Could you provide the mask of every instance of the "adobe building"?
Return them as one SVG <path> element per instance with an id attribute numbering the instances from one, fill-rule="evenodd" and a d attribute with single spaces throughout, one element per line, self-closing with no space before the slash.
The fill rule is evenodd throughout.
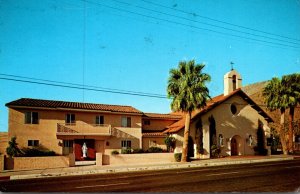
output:
<path id="1" fill-rule="evenodd" d="M 96 153 L 111 154 L 111 151 L 116 150 L 120 152 L 122 148 L 140 149 L 147 150 L 151 147 L 159 147 L 166 149 L 164 142 L 165 137 L 170 135 L 176 138 L 176 147 L 175 152 L 181 152 L 182 146 L 185 116 L 181 113 L 160 114 L 156 113 L 144 113 L 130 106 L 111 105 L 60 101 L 22 98 L 5 104 L 9 110 L 9 124 L 8 139 L 16 135 L 19 147 L 28 147 L 41 146 L 54 151 L 60 155 L 67 155 L 70 153 L 75 153 L 75 160 L 95 160 Z M 233 69 L 224 76 L 224 94 L 218 96 L 211 99 L 203 109 L 197 110 L 192 113 L 192 117 L 190 133 L 190 151 L 192 151 L 194 157 L 209 158 L 211 155 L 211 146 L 214 145 L 221 147 L 221 155 L 254 155 L 254 147 L 257 143 L 257 131 L 262 129 L 264 135 L 263 144 L 270 134 L 270 130 L 268 126 L 268 122 L 272 122 L 272 118 L 262 109 L 248 96 L 240 89 L 242 85 L 242 79 L 239 73 Z M 84 143 L 87 147 L 87 157 L 83 157 L 83 147 Z"/>
<path id="2" fill-rule="evenodd" d="M 261 143 L 268 149 L 268 153 L 270 154 L 270 147 L 267 146 L 266 138 L 270 136 L 270 128 L 268 127 L 268 123 L 273 121 L 271 117 L 262 109 L 245 93 L 241 90 L 242 84 L 242 79 L 239 73 L 233 69 L 224 75 L 224 94 L 215 97 L 208 101 L 205 107 L 192 113 L 190 129 L 189 148 L 192 156 L 199 158 L 211 158 L 211 147 L 214 145 L 221 148 L 221 155 L 225 156 L 244 155 L 254 155 L 254 148 L 257 144 L 258 139 L 257 134 L 258 130 L 262 131 L 264 137 Z M 183 143 L 183 138 L 185 118 L 184 114 L 182 114 L 183 118 L 177 122 L 169 126 L 163 133 L 171 135 L 176 138 L 176 147 L 175 152 L 181 152 Z"/>
<path id="3" fill-rule="evenodd" d="M 144 113 L 130 106 L 111 105 L 60 101 L 47 100 L 23 98 L 5 104 L 9 109 L 9 124 L 8 139 L 10 140 L 12 136 L 17 136 L 17 142 L 20 148 L 27 147 L 41 146 L 54 151 L 60 155 L 68 155 L 74 152 L 76 161 L 83 160 L 95 160 L 97 152 L 110 155 L 113 150 L 120 151 L 126 148 L 147 150 L 150 146 L 165 148 L 163 139 L 156 140 L 152 140 L 151 136 L 155 135 L 155 132 L 164 130 L 169 125 L 179 120 L 181 116 L 174 116 L 167 114 L 160 114 Z M 82 157 L 82 149 L 84 142 L 88 149 L 87 157 Z M 141 133 L 144 127 L 145 133 Z M 152 132 L 150 136 L 148 132 Z M 164 133 L 161 137 L 165 137 Z M 142 142 L 142 135 L 144 139 Z"/>

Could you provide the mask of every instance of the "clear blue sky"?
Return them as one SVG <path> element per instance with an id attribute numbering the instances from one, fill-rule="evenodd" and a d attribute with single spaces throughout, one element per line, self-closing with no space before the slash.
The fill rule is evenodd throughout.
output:
<path id="1" fill-rule="evenodd" d="M 195 59 L 197 63 L 206 63 L 205 72 L 211 75 L 212 80 L 209 86 L 211 97 L 223 93 L 223 75 L 230 70 L 230 60 L 235 63 L 234 68 L 241 73 L 245 85 L 300 71 L 300 0 L 229 0 L 225 1 L 221 0 L 168 0 L 162 1 L 144 0 L 85 0 L 0 0 L 0 74 L 8 74 L 56 81 L 67 82 L 124 90 L 161 94 L 165 95 L 169 70 L 176 67 L 179 61 Z M 83 96 L 82 90 L 55 87 L 9 81 L 0 79 L 0 131 L 7 131 L 8 112 L 5 103 L 24 97 L 33 98 L 111 104 L 130 105 L 144 112 L 156 112 L 165 113 L 170 112 L 170 100 L 155 98 L 125 95 L 91 91 L 85 91 Z M 9 77 L 0 75 L 3 79 Z"/>

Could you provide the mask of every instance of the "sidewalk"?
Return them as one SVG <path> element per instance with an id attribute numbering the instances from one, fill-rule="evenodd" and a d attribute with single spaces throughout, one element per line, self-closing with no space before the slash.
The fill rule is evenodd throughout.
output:
<path id="1" fill-rule="evenodd" d="M 38 178 L 49 177 L 69 176 L 76 175 L 96 174 L 103 173 L 128 172 L 132 171 L 153 170 L 167 169 L 186 168 L 196 167 L 219 166 L 225 165 L 244 164 L 264 162 L 280 161 L 289 160 L 293 160 L 294 156 L 273 155 L 271 156 L 241 156 L 229 157 L 214 159 L 205 159 L 195 160 L 191 162 L 183 163 L 178 162 L 164 163 L 158 163 L 133 165 L 119 166 L 121 165 L 115 166 L 111 165 L 99 166 L 92 165 L 88 166 L 81 166 L 61 168 L 38 169 L 32 170 L 25 170 L 13 171 L 9 170 L 0 172 L 0 180 L 6 180 Z"/>

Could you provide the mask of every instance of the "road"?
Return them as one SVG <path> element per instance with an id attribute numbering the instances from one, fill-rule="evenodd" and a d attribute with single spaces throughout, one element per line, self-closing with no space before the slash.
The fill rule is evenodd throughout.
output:
<path id="1" fill-rule="evenodd" d="M 0 191 L 25 192 L 122 192 L 212 192 L 291 192 L 300 191 L 300 160 L 298 160 L 263 163 L 237 165 L 202 168 L 204 167 L 179 169 L 135 172 L 119 173 L 99 174 L 79 176 L 57 177 L 37 179 L 0 181 Z"/>

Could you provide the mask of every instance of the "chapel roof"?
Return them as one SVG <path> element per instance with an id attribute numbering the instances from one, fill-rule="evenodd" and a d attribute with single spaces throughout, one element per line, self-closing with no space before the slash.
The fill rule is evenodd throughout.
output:
<path id="1" fill-rule="evenodd" d="M 201 109 L 198 109 L 192 112 L 191 119 L 192 122 L 197 118 L 212 109 L 221 104 L 230 98 L 235 95 L 239 95 L 240 96 L 249 103 L 252 107 L 253 108 L 269 122 L 273 122 L 273 119 L 258 105 L 244 92 L 243 93 L 242 89 L 238 89 L 225 96 L 223 94 L 215 97 L 210 100 L 207 102 L 205 107 Z M 168 127 L 163 133 L 175 133 L 179 131 L 184 128 L 185 124 L 185 116 L 183 116 L 183 118 L 169 126 Z"/>

